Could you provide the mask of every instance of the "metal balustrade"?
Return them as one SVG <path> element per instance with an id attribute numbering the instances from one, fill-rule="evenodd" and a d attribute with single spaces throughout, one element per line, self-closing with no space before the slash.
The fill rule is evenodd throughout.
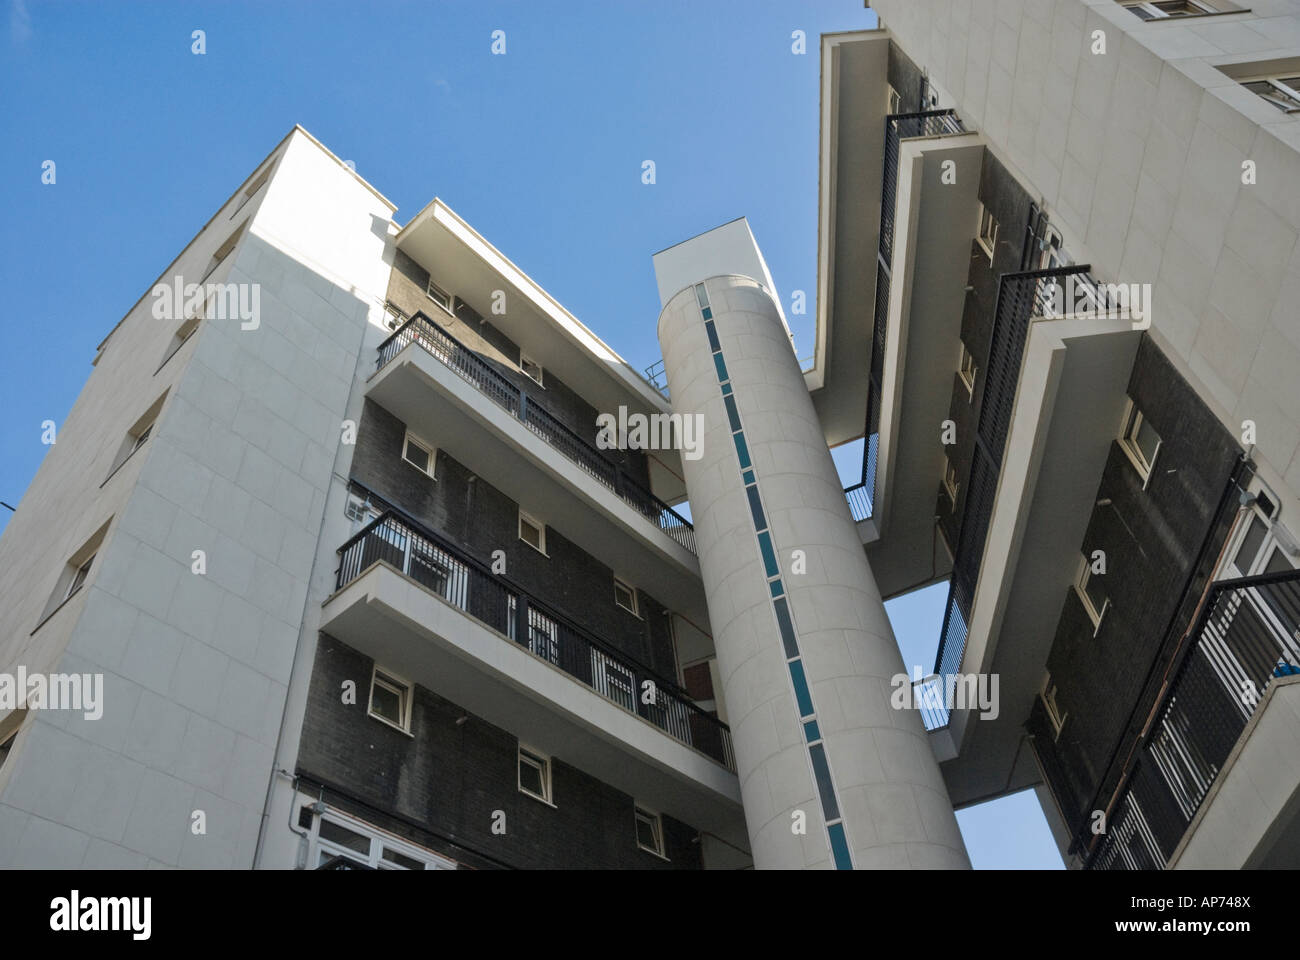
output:
<path id="1" fill-rule="evenodd" d="M 692 524 L 628 475 L 597 448 L 565 425 L 542 404 L 522 390 L 481 357 L 435 324 L 422 311 L 408 320 L 378 347 L 377 369 L 381 369 L 413 342 L 464 378 L 492 401 L 518 419 L 549 445 L 632 506 L 678 544 L 692 553 L 697 553 Z"/>
<path id="2" fill-rule="evenodd" d="M 1106 833 L 1092 840 L 1085 864 L 1091 869 L 1158 869 L 1166 867 L 1260 703 L 1271 681 L 1300 672 L 1300 571 L 1294 570 L 1219 582 L 1211 589 L 1190 633 L 1191 644 L 1173 672 L 1152 723 L 1142 737 L 1118 800 L 1108 813 Z"/>
<path id="3" fill-rule="evenodd" d="M 1059 285 L 1070 279 L 1095 289 L 1088 273 L 1088 264 L 1001 275 L 987 366 L 982 378 L 982 397 L 977 425 L 975 445 L 945 613 L 934 670 L 939 676 L 948 676 L 960 670 L 981 562 L 991 519 L 1006 439 L 1009 431 L 1019 381 L 1025 343 L 1033 319 L 1040 316 Z"/>
<path id="4" fill-rule="evenodd" d="M 869 369 L 865 435 L 867 439 L 863 460 L 862 485 L 866 488 L 867 504 L 874 506 L 884 354 L 886 345 L 895 222 L 895 212 L 900 142 L 905 139 L 941 136 L 964 132 L 964 125 L 953 109 L 887 115 L 882 181 L 881 207 L 872 336 L 872 351 Z"/>
<path id="5" fill-rule="evenodd" d="M 383 562 L 425 587 L 438 597 L 518 644 L 631 713 L 637 715 L 734 772 L 735 760 L 729 727 L 697 706 L 674 684 L 628 658 L 535 597 L 527 593 L 462 550 L 393 510 L 388 510 L 340 547 L 335 589 L 341 590 L 377 563 Z"/>

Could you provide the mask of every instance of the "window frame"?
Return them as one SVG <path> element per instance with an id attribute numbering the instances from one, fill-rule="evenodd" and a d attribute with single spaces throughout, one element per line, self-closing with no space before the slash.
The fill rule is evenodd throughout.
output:
<path id="1" fill-rule="evenodd" d="M 614 584 L 615 605 L 640 619 L 639 605 L 637 591 L 629 582 L 615 575 Z M 629 606 L 621 602 L 619 598 L 620 587 L 631 597 L 631 605 Z"/>
<path id="2" fill-rule="evenodd" d="M 249 221 L 245 220 L 234 231 L 214 252 L 208 266 L 199 283 L 201 287 L 215 271 L 233 254 Z"/>
<path id="3" fill-rule="evenodd" d="M 959 377 L 968 390 L 969 399 L 973 404 L 973 397 L 978 369 L 973 357 L 964 340 L 959 340 L 960 351 L 959 356 L 958 373 Z"/>
<path id="4" fill-rule="evenodd" d="M 1083 554 L 1081 558 L 1081 563 L 1073 587 L 1093 625 L 1093 637 L 1097 635 L 1105 615 L 1112 604 L 1108 593 L 1104 593 L 1101 609 L 1099 611 L 1088 592 L 1088 585 L 1094 575 L 1091 570 L 1091 563 L 1087 555 Z"/>
<path id="5" fill-rule="evenodd" d="M 277 158 L 270 161 L 262 172 L 256 176 L 249 186 L 243 193 L 239 203 L 228 219 L 234 219 L 243 208 L 261 189 L 269 180 L 276 166 Z"/>
<path id="6" fill-rule="evenodd" d="M 433 302 L 449 316 L 454 317 L 452 309 L 454 295 L 449 291 L 434 281 L 431 274 L 426 282 L 425 293 L 426 298 Z"/>
<path id="7" fill-rule="evenodd" d="M 1154 22 L 1172 20 L 1176 21 L 1230 13 L 1247 12 L 1248 8 L 1234 8 L 1224 9 L 1210 0 L 1120 0 L 1121 5 L 1144 22 Z M 1171 14 L 1160 8 L 1163 3 L 1180 2 L 1195 8 L 1197 12 Z M 1144 11 L 1149 16 L 1142 16 L 1138 11 Z"/>
<path id="8" fill-rule="evenodd" d="M 206 318 L 209 306 L 206 302 L 204 307 L 199 314 L 187 318 L 177 329 L 168 345 L 168 351 L 155 370 L 155 375 L 164 368 L 167 364 L 196 333 L 202 319 Z"/>
<path id="9" fill-rule="evenodd" d="M 437 448 L 423 440 L 407 429 L 404 435 L 401 457 L 402 461 L 408 464 L 429 478 L 436 480 L 436 460 Z M 428 468 L 423 468 L 409 459 L 406 453 L 412 444 L 427 454 L 428 458 Z"/>
<path id="10" fill-rule="evenodd" d="M 371 868 L 381 870 L 407 869 L 390 860 L 385 862 L 383 854 L 387 848 L 410 859 L 424 862 L 424 869 L 456 870 L 460 867 L 456 862 L 336 809 L 313 810 L 314 802 L 310 801 L 306 803 L 298 802 L 300 828 L 307 831 L 306 869 L 318 869 L 322 863 L 322 853 L 332 856 L 342 856 Z M 358 851 L 347 850 L 331 840 L 320 837 L 320 824 L 326 820 L 353 833 L 370 840 L 370 850 L 364 860 Z M 312 817 L 311 827 L 301 828 L 301 814 L 306 809 Z M 299 800 L 309 799 L 299 792 Z"/>
<path id="11" fill-rule="evenodd" d="M 1294 72 L 1300 75 L 1300 69 L 1296 69 L 1254 76 L 1238 78 L 1236 82 L 1249 92 L 1280 111 L 1286 116 L 1300 114 L 1300 76 L 1286 78 L 1298 80 L 1295 86 L 1283 81 L 1283 74 L 1290 74 Z M 1248 84 L 1257 84 L 1265 83 L 1281 93 L 1286 97 L 1294 101 L 1295 106 L 1287 107 L 1269 99 L 1257 91 L 1249 89 Z"/>
<path id="12" fill-rule="evenodd" d="M 84 586 L 89 577 L 97 552 L 94 552 L 84 561 L 76 567 L 62 599 L 64 603 Z"/>
<path id="13" fill-rule="evenodd" d="M 542 365 L 531 357 L 521 351 L 519 363 L 519 369 L 520 373 L 532 380 L 540 387 L 545 388 L 544 379 L 544 369 Z M 529 364 L 536 368 L 537 375 L 535 376 L 528 372 Z"/>
<path id="14" fill-rule="evenodd" d="M 520 540 L 543 556 L 549 556 L 546 549 L 546 525 L 521 507 L 518 512 L 518 525 L 517 532 Z M 523 536 L 523 529 L 525 522 L 539 531 L 539 543 L 536 545 Z"/>
<path id="15" fill-rule="evenodd" d="M 1039 693 L 1049 720 L 1054 732 L 1053 741 L 1058 741 L 1064 725 L 1068 718 L 1068 712 L 1062 713 L 1056 701 L 1056 697 L 1058 690 L 1057 686 L 1051 682 L 1050 673 L 1045 679 L 1043 686 Z"/>
<path id="16" fill-rule="evenodd" d="M 552 772 L 552 757 L 520 741 L 517 741 L 517 787 L 519 792 L 552 807 L 556 807 L 554 800 Z M 539 772 L 543 793 L 540 795 L 525 787 L 522 781 L 522 770 L 525 763 Z"/>
<path id="17" fill-rule="evenodd" d="M 665 838 L 663 829 L 662 814 L 644 806 L 638 802 L 634 802 L 634 836 L 638 849 L 652 854 L 667 861 Z M 649 824 L 656 846 L 654 847 L 647 846 L 642 842 L 639 827 L 643 819 Z"/>
<path id="18" fill-rule="evenodd" d="M 372 677 L 368 691 L 367 706 L 367 715 L 411 737 L 411 720 L 414 695 L 414 685 L 400 676 L 376 663 L 372 667 Z M 401 712 L 401 725 L 374 711 L 374 692 L 377 685 L 381 686 L 398 696 L 399 711 Z"/>
<path id="19" fill-rule="evenodd" d="M 1156 465 L 1163 440 L 1152 426 L 1152 431 L 1156 436 L 1156 445 L 1149 463 L 1137 440 L 1137 436 L 1146 417 L 1131 396 L 1128 397 L 1118 439 L 1119 445 L 1142 479 L 1142 489 L 1146 490 Z"/>
<path id="20" fill-rule="evenodd" d="M 960 488 L 960 481 L 957 474 L 957 469 L 945 454 L 945 466 L 943 480 L 943 489 L 948 496 L 955 511 L 958 495 Z"/>
<path id="21" fill-rule="evenodd" d="M 999 223 L 993 216 L 990 209 L 981 202 L 980 207 L 980 216 L 976 238 L 978 244 L 988 257 L 991 266 L 994 259 Z M 986 232 L 986 223 L 991 226 L 991 232 Z"/>

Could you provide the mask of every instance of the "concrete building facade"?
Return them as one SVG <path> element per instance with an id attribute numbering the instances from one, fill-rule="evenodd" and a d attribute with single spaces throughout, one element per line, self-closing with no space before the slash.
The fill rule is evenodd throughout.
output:
<path id="1" fill-rule="evenodd" d="M 99 345 L 90 378 L 0 541 L 0 867 L 400 868 L 966 868 L 953 809 L 1034 788 L 1068 865 L 1082 869 L 1300 865 L 1300 684 L 1300 380 L 1300 0 L 1141 2 L 1126 0 L 878 0 L 880 29 L 822 36 L 815 359 L 800 369 L 774 281 L 743 217 L 654 255 L 665 383 L 643 377 L 439 199 L 399 225 L 393 205 L 301 128 L 291 130 Z M 946 614 L 931 675 L 909 678 L 881 601 L 946 581 Z M 862 478 L 845 489 L 828 450 L 860 441 Z M 667 443 L 634 442 L 628 424 L 668 426 Z"/>

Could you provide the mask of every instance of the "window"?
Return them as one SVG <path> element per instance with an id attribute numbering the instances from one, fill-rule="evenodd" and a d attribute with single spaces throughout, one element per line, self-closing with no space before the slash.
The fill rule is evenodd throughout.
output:
<path id="1" fill-rule="evenodd" d="M 14 741 L 16 737 L 16 731 L 5 737 L 0 743 L 0 769 L 2 769 L 7 758 L 11 750 Z"/>
<path id="2" fill-rule="evenodd" d="M 542 366 L 527 356 L 521 353 L 520 364 L 520 369 L 526 376 L 543 386 L 543 371 Z"/>
<path id="3" fill-rule="evenodd" d="M 412 436 L 408 430 L 404 439 L 402 456 L 404 460 L 435 480 L 434 467 L 436 460 L 435 449 Z"/>
<path id="4" fill-rule="evenodd" d="M 639 806 L 635 806 L 635 823 L 637 844 L 640 849 L 647 851 L 665 858 L 662 822 L 661 816 Z"/>
<path id="5" fill-rule="evenodd" d="M 244 229 L 245 223 L 240 226 L 218 249 L 214 254 L 200 282 L 205 282 L 233 251 Z"/>
<path id="6" fill-rule="evenodd" d="M 1278 109 L 1287 114 L 1300 113 L 1300 75 L 1271 76 L 1242 80 L 1242 85 Z"/>
<path id="7" fill-rule="evenodd" d="M 457 870 L 456 862 L 413 844 L 369 824 L 319 804 L 302 805 L 297 824 L 308 832 L 307 868 L 314 870 L 341 857 L 359 866 L 383 870 Z"/>
<path id="8" fill-rule="evenodd" d="M 542 554 L 546 555 L 545 538 L 545 526 L 521 510 L 519 514 L 519 538 Z"/>
<path id="9" fill-rule="evenodd" d="M 1144 490 L 1149 481 L 1161 441 L 1159 436 L 1130 397 L 1126 409 L 1120 439 L 1120 445 L 1141 476 Z"/>
<path id="10" fill-rule="evenodd" d="M 1090 559 L 1084 555 L 1075 584 L 1075 589 L 1094 627 L 1094 637 L 1098 631 L 1103 616 L 1109 604 L 1100 579 L 1102 575 L 1093 573 Z"/>
<path id="11" fill-rule="evenodd" d="M 992 265 L 996 246 L 998 224 L 987 207 L 981 204 L 980 211 L 980 219 L 977 237 L 980 246 L 988 256 Z"/>
<path id="12" fill-rule="evenodd" d="M 899 94 L 892 86 L 888 86 L 888 114 L 899 114 L 901 99 Z"/>
<path id="13" fill-rule="evenodd" d="M 972 403 L 977 367 L 971 354 L 964 342 L 960 342 L 959 375 L 969 394 Z"/>
<path id="14" fill-rule="evenodd" d="M 167 390 L 163 393 L 128 430 L 126 436 L 122 442 L 111 466 L 109 473 L 101 485 L 102 487 L 131 456 L 145 444 L 150 437 L 167 395 Z"/>
<path id="15" fill-rule="evenodd" d="M 236 209 L 231 216 L 231 220 L 244 206 L 266 183 L 270 178 L 274 165 L 274 161 L 266 166 L 266 168 L 249 186 L 244 192 Z"/>
<path id="16" fill-rule="evenodd" d="M 112 521 L 111 517 L 68 559 L 58 577 L 50 596 L 33 633 L 67 601 L 79 592 L 87 581 L 96 557 Z"/>
<path id="17" fill-rule="evenodd" d="M 616 604 L 635 615 L 638 614 L 637 603 L 637 597 L 635 589 L 616 577 L 614 583 Z"/>
<path id="18" fill-rule="evenodd" d="M 1155 20 L 1195 16 L 1234 11 L 1218 9 L 1206 0 L 1151 0 L 1151 2 L 1126 2 L 1122 1 L 1124 6 L 1131 12 L 1143 20 Z"/>
<path id="19" fill-rule="evenodd" d="M 520 791 L 546 803 L 553 804 L 551 785 L 551 760 L 546 755 L 520 744 L 518 748 L 518 786 Z"/>
<path id="20" fill-rule="evenodd" d="M 1049 674 L 1041 694 L 1049 721 L 1054 729 L 1054 739 L 1058 739 L 1063 726 L 1068 715 L 1061 712 L 1057 703 L 1057 687 L 1051 683 Z"/>
<path id="21" fill-rule="evenodd" d="M 206 306 L 203 312 L 188 319 L 178 328 L 169 344 L 166 352 L 155 373 L 162 369 L 167 363 L 180 349 L 197 330 L 200 320 L 207 315 Z"/>
<path id="22" fill-rule="evenodd" d="M 452 308 L 452 299 L 451 295 L 433 282 L 431 277 L 426 285 L 426 294 L 429 299 L 433 301 L 446 312 L 450 315 Z"/>
<path id="23" fill-rule="evenodd" d="M 411 685 L 376 666 L 373 673 L 368 711 L 369 715 L 401 730 L 409 734 L 412 693 Z"/>
<path id="24" fill-rule="evenodd" d="M 75 571 L 73 576 L 69 583 L 63 599 L 70 597 L 83 586 L 89 574 L 94 558 L 93 554 L 79 565 Z"/>
<path id="25" fill-rule="evenodd" d="M 944 489 L 951 501 L 954 509 L 956 506 L 959 483 L 956 467 L 945 456 L 945 469 L 943 483 Z"/>
<path id="26" fill-rule="evenodd" d="M 355 490 L 350 490 L 347 495 L 347 500 L 345 506 L 345 516 L 356 524 L 366 524 L 377 518 L 379 514 L 366 495 Z"/>

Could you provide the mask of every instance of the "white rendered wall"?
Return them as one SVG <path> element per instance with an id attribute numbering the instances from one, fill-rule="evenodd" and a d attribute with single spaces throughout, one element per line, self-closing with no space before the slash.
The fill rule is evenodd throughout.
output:
<path id="1" fill-rule="evenodd" d="M 103 867 L 249 867 L 253 862 L 336 451 L 375 288 L 384 289 L 386 225 L 393 209 L 300 129 L 282 144 L 277 171 L 258 198 L 231 217 L 239 197 L 226 206 L 173 266 L 196 282 L 212 253 L 246 217 L 256 218 L 232 256 L 210 280 L 260 285 L 260 315 L 257 329 L 241 329 L 239 320 L 209 320 L 157 378 L 151 375 L 176 325 L 151 319 L 147 297 L 111 335 L 95 373 L 0 545 L 0 554 L 38 541 L 23 514 L 52 526 L 58 543 L 32 567 L 35 599 L 4 606 L 17 628 L 4 636 L 27 635 L 61 561 L 110 512 L 117 517 L 81 596 L 38 631 L 23 661 L 105 675 L 106 705 L 99 721 L 64 712 L 30 711 L 0 787 L 0 866 Z M 151 439 L 99 493 L 77 503 L 75 486 L 94 487 L 106 472 L 111 455 L 90 450 L 90 437 L 111 448 L 168 381 L 173 387 Z M 193 573 L 194 550 L 204 551 L 206 573 Z M 192 830 L 196 810 L 204 813 L 206 832 Z M 25 585 L 6 576 L 6 591 Z"/>
<path id="2" fill-rule="evenodd" d="M 1243 13 L 1146 23 L 1113 0 L 872 0 L 882 22 L 905 52 L 951 100 L 945 98 L 1035 196 L 1041 196 L 1076 260 L 1091 263 L 1098 280 L 1153 284 L 1152 335 L 1235 436 L 1246 419 L 1256 424 L 1260 473 L 1282 499 L 1281 521 L 1300 531 L 1300 217 L 1300 116 L 1285 114 L 1243 88 L 1217 66 L 1300 57 L 1300 0 L 1233 0 Z M 1092 53 L 1096 30 L 1106 35 L 1106 54 Z M 1242 183 L 1245 161 L 1255 164 L 1255 183 Z"/>
<path id="3" fill-rule="evenodd" d="M 905 671 L 884 607 L 867 563 L 816 413 L 772 297 L 749 278 L 730 276 L 707 280 L 711 306 L 793 615 L 795 629 L 855 868 L 970 866 L 941 775 L 917 713 L 890 707 L 890 680 Z M 695 291 L 688 287 L 669 299 L 659 319 L 659 334 L 675 413 L 704 415 L 703 456 L 684 463 L 724 695 L 733 732 L 744 808 L 756 868 L 828 868 L 832 859 L 771 596 L 714 363 Z M 806 573 L 792 573 L 792 556 L 797 549 L 806 555 Z M 806 835 L 792 829 L 795 810 L 807 815 Z"/>

